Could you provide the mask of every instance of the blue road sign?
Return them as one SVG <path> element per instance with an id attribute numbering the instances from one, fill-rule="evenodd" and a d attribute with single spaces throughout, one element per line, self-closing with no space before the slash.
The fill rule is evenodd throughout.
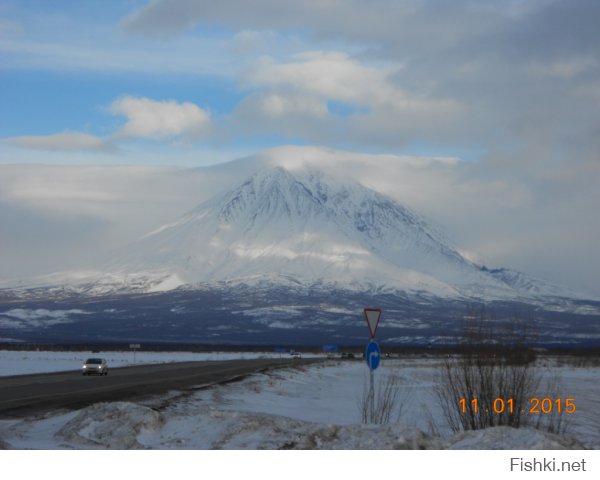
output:
<path id="1" fill-rule="evenodd" d="M 365 357 L 368 365 L 371 370 L 377 369 L 380 363 L 381 353 L 380 349 L 377 343 L 372 339 L 368 344 L 366 350 Z"/>

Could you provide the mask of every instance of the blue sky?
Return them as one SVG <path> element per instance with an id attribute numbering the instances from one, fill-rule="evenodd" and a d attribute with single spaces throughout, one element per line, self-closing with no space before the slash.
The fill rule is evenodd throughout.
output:
<path id="1" fill-rule="evenodd" d="M 437 0 L 371 1 L 346 0 L 293 2 L 268 0 L 207 2 L 182 0 L 128 1 L 6 1 L 0 5 L 0 162 L 83 163 L 145 163 L 150 152 L 163 151 L 165 157 L 153 156 L 153 161 L 168 164 L 210 164 L 269 147 L 287 144 L 312 144 L 363 152 L 457 157 L 510 172 L 519 167 L 538 169 L 548 155 L 544 148 L 561 153 L 558 166 L 572 168 L 572 162 L 589 163 L 589 152 L 597 147 L 599 88 L 597 1 L 581 0 L 576 5 L 566 0 L 494 0 L 445 2 Z M 165 125 L 164 110 L 179 118 L 177 127 Z M 139 100 L 117 109 L 114 103 L 124 99 Z M 139 125 L 143 114 L 152 125 Z"/>
<path id="2" fill-rule="evenodd" d="M 366 152 L 459 156 L 473 161 L 485 150 L 480 141 L 446 127 L 461 115 L 462 103 L 446 95 L 436 95 L 403 87 L 393 78 L 405 69 L 406 59 L 376 51 L 386 45 L 376 45 L 367 28 L 366 38 L 353 37 L 351 24 L 347 31 L 329 32 L 329 27 L 319 25 L 316 5 L 308 1 L 304 9 L 283 1 L 272 21 L 258 13 L 272 11 L 270 2 L 258 2 L 246 26 L 244 19 L 208 6 L 206 21 L 198 9 L 202 2 L 171 1 L 145 2 L 7 1 L 0 8 L 1 103 L 0 126 L 0 162 L 54 163 L 60 150 L 66 163 L 140 163 L 149 151 L 165 151 L 164 163 L 174 163 L 210 164 L 262 149 L 285 144 L 314 144 Z M 115 113 L 114 104 L 125 98 L 143 100 L 160 115 L 166 101 L 181 111 L 186 103 L 209 117 L 203 126 L 195 122 L 193 113 L 180 119 L 179 127 L 165 130 L 160 122 L 144 131 L 130 127 L 128 135 L 122 135 L 123 127 L 142 106 L 132 105 Z M 381 125 L 401 121 L 396 131 Z M 233 3 L 229 7 L 235 12 L 248 7 Z M 286 8 L 291 19 L 299 14 L 299 22 L 285 20 Z"/>
<path id="3" fill-rule="evenodd" d="M 397 178 L 404 174 L 402 156 L 410 155 L 426 174 L 412 193 L 396 192 L 398 198 L 451 226 L 454 239 L 498 265 L 516 266 L 558 279 L 567 268 L 574 283 L 595 285 L 600 269 L 598 243 L 597 209 L 600 205 L 600 54 L 599 3 L 595 0 L 331 0 L 232 0 L 30 1 L 4 0 L 0 5 L 0 164 L 133 165 L 206 166 L 289 144 L 369 154 L 374 177 L 381 158 L 398 158 Z M 441 176 L 429 157 L 451 159 L 452 168 Z M 387 165 L 386 180 L 395 180 Z M 425 198 L 418 190 L 437 193 Z"/>
<path id="4" fill-rule="evenodd" d="M 363 152 L 457 157 L 474 163 L 501 155 L 522 156 L 544 144 L 570 157 L 595 147 L 599 96 L 596 23 L 597 2 L 582 0 L 575 5 L 565 0 L 441 1 L 437 0 L 296 2 L 266 0 L 209 2 L 181 0 L 129 1 L 6 1 L 0 6 L 1 109 L 0 118 L 0 162 L 56 162 L 56 151 L 62 151 L 66 163 L 143 163 L 146 153 L 160 150 L 168 154 L 157 162 L 205 165 L 254 151 L 286 144 L 311 144 Z M 166 125 L 165 112 L 177 119 L 177 125 Z"/>

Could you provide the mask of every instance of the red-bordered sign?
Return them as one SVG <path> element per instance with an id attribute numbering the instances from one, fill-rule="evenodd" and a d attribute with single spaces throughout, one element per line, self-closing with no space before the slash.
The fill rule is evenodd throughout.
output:
<path id="1" fill-rule="evenodd" d="M 364 308 L 364 313 L 369 329 L 372 340 L 375 336 L 378 325 L 382 311 L 381 309 L 369 308 Z"/>

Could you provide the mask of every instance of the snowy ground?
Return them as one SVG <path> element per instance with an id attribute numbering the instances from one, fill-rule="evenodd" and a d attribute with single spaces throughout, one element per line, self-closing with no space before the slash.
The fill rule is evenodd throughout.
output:
<path id="1" fill-rule="evenodd" d="M 204 361 L 261 358 L 289 358 L 290 355 L 271 352 L 218 352 L 206 353 L 184 352 L 135 352 L 110 352 L 94 353 L 90 351 L 68 351 L 64 352 L 46 351 L 0 351 L 0 376 L 16 375 L 76 370 L 80 370 L 83 362 L 89 357 L 101 357 L 106 359 L 110 368 L 122 367 L 131 365 L 191 361 Z"/>
<path id="2" fill-rule="evenodd" d="M 497 428 L 455 435 L 445 426 L 432 390 L 438 374 L 438 361 L 434 359 L 413 358 L 386 361 L 376 374 L 380 380 L 392 374 L 399 379 L 404 409 L 396 421 L 385 427 L 360 425 L 359 402 L 368 381 L 368 371 L 363 362 L 331 360 L 321 364 L 285 369 L 251 376 L 239 382 L 188 392 L 172 392 L 137 403 L 123 402 L 97 404 L 78 411 L 62 411 L 35 417 L 0 421 L 0 447 L 24 449 L 124 449 L 135 448 L 168 449 L 277 449 L 286 448 L 367 449 L 404 448 L 453 449 L 523 449 L 600 448 L 600 392 L 598 367 L 565 367 L 552 369 L 561 373 L 563 390 L 577 401 L 577 412 L 572 415 L 567 437 L 558 437 L 530 429 Z M 5 369 L 10 370 L 5 352 L 0 352 Z"/>

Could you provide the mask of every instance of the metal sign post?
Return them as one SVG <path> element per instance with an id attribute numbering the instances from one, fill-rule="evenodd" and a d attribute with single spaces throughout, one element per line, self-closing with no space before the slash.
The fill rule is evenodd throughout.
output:
<path id="1" fill-rule="evenodd" d="M 369 392 L 370 406 L 370 412 L 369 423 L 374 423 L 375 413 L 375 402 L 374 379 L 374 370 L 370 368 L 370 388 Z"/>
<path id="2" fill-rule="evenodd" d="M 368 344 L 365 353 L 366 360 L 370 371 L 370 387 L 368 396 L 370 407 L 370 416 L 371 422 L 375 416 L 375 402 L 374 379 L 374 372 L 378 367 L 380 363 L 381 354 L 380 349 L 376 341 L 372 339 Z"/>
<path id="3" fill-rule="evenodd" d="M 365 308 L 364 313 L 370 333 L 371 337 L 365 351 L 365 359 L 370 371 L 370 384 L 368 396 L 369 410 L 369 421 L 372 422 L 375 417 L 375 400 L 374 377 L 374 372 L 380 364 L 381 354 L 380 348 L 374 338 L 376 333 L 381 314 L 381 309 Z"/>

